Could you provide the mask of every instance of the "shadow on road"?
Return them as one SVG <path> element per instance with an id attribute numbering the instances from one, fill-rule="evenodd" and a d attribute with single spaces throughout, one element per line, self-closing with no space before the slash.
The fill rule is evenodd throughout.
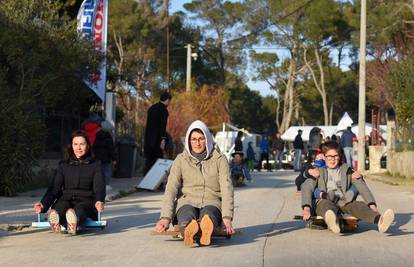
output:
<path id="1" fill-rule="evenodd" d="M 395 223 L 391 226 L 389 232 L 388 230 L 389 236 L 397 236 L 414 234 L 414 231 L 405 231 L 407 230 L 403 228 L 403 226 L 410 222 L 414 214 L 414 213 L 397 213 L 399 214 L 395 214 Z"/>
<path id="2" fill-rule="evenodd" d="M 395 213 L 395 218 L 394 222 L 386 233 L 386 236 L 398 236 L 409 235 L 414 234 L 414 231 L 408 231 L 402 227 L 411 221 L 412 216 L 413 217 L 414 213 L 397 213 L 396 215 Z M 378 228 L 376 224 L 371 224 L 360 221 L 357 229 L 353 231 L 344 233 L 343 235 L 345 236 L 349 236 L 361 234 L 365 232 L 375 230 L 376 232 Z"/>
<path id="3" fill-rule="evenodd" d="M 246 182 L 247 183 L 243 186 L 239 187 L 234 187 L 235 191 L 239 191 L 244 190 L 260 188 L 283 188 L 294 187 L 295 185 L 294 180 L 283 179 L 279 179 L 282 177 L 291 175 L 292 174 L 284 173 L 279 173 L 281 174 L 275 173 L 270 172 L 259 176 L 253 177 L 253 182 L 252 183 Z"/>
<path id="4" fill-rule="evenodd" d="M 294 231 L 299 230 L 304 228 L 304 223 L 301 221 L 294 220 L 296 221 L 290 221 L 275 223 L 271 223 L 267 224 L 244 227 L 237 229 L 238 233 L 230 239 L 220 238 L 216 238 L 213 243 L 212 247 L 218 247 L 240 245 L 254 242 L 258 242 L 260 238 L 265 238 L 285 234 Z"/>

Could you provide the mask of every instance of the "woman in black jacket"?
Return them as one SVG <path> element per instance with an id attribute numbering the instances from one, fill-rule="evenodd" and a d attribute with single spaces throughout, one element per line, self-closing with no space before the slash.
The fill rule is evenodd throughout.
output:
<path id="1" fill-rule="evenodd" d="M 66 159 L 60 163 L 53 181 L 53 186 L 50 187 L 42 200 L 46 200 L 50 203 L 52 199 L 55 200 L 48 218 L 53 232 L 60 232 L 60 225 L 66 223 L 69 234 L 76 234 L 77 226 L 89 218 L 97 220 L 97 211 L 101 212 L 104 208 L 105 192 L 105 183 L 102 177 L 100 161 L 95 161 L 92 157 L 90 148 L 91 148 L 87 135 L 84 131 L 76 131 L 72 134 L 71 143 L 68 145 Z M 42 202 L 35 204 L 35 211 L 37 204 L 38 210 L 44 209 Z"/>

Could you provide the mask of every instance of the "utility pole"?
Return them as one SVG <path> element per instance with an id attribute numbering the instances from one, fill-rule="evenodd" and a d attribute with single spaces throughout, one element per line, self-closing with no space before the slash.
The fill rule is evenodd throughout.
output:
<path id="1" fill-rule="evenodd" d="M 366 109 L 366 60 L 366 0 L 361 0 L 361 9 L 360 32 L 360 55 L 359 78 L 359 102 L 358 125 L 358 171 L 365 171 L 365 131 Z"/>
<path id="2" fill-rule="evenodd" d="M 187 92 L 191 91 L 191 55 L 192 57 L 191 48 L 191 44 L 187 44 L 186 49 L 187 47 L 187 62 L 186 79 L 186 90 Z"/>

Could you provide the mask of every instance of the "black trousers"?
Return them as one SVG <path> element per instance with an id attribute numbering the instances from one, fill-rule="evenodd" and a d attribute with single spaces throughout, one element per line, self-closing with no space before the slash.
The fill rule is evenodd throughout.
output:
<path id="1" fill-rule="evenodd" d="M 340 209 L 343 213 L 347 213 L 358 218 L 365 222 L 372 224 L 377 223 L 380 216 L 380 214 L 371 210 L 364 202 L 358 201 L 354 201 L 340 208 L 331 201 L 330 200 L 322 199 L 317 203 L 316 208 L 316 214 L 320 216 L 324 216 L 327 211 L 332 210 L 336 214 Z"/>
<path id="2" fill-rule="evenodd" d="M 60 224 L 66 224 L 66 211 L 71 208 L 74 209 L 75 213 L 77 216 L 80 224 L 84 222 L 88 218 L 94 220 L 98 220 L 98 215 L 97 211 L 95 207 L 95 200 L 92 198 L 80 198 L 68 199 L 60 198 L 52 207 L 52 209 L 56 210 L 59 215 L 59 220 Z"/>
<path id="3" fill-rule="evenodd" d="M 206 206 L 200 209 L 201 208 L 196 208 L 190 205 L 183 205 L 177 212 L 176 217 L 178 224 L 178 225 L 182 226 L 186 225 L 193 220 L 197 220 L 202 219 L 204 215 L 209 215 L 215 227 L 219 227 L 221 224 L 222 220 L 221 216 L 221 212 L 217 207 L 213 206 Z"/>
<path id="4" fill-rule="evenodd" d="M 271 166 L 269 164 L 269 154 L 267 153 L 261 153 L 259 165 L 258 163 L 258 170 L 259 170 L 263 167 L 265 166 L 262 166 L 262 161 L 265 160 L 266 160 L 266 166 L 268 170 L 271 170 Z"/>
<path id="5" fill-rule="evenodd" d="M 144 176 L 145 176 L 148 171 L 150 170 L 157 160 L 159 158 L 163 158 L 163 154 L 161 150 L 162 149 L 156 148 L 158 149 L 154 149 L 154 151 L 147 151 L 144 153 L 146 158 L 143 172 Z"/>

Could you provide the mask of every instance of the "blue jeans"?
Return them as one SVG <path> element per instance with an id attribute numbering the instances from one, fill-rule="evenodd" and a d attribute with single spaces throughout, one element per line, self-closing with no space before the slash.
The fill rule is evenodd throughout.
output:
<path id="1" fill-rule="evenodd" d="M 104 179 L 105 183 L 105 185 L 109 185 L 112 177 L 112 163 L 102 163 L 101 165 L 101 169 L 102 175 Z"/>
<path id="2" fill-rule="evenodd" d="M 294 164 L 294 170 L 300 171 L 301 169 L 301 160 L 302 150 L 300 149 L 295 149 L 294 157 L 295 155 Z"/>
<path id="3" fill-rule="evenodd" d="M 275 165 L 276 169 L 281 169 L 283 165 L 282 166 L 283 152 L 284 151 L 276 150 L 275 161 Z"/>
<path id="4" fill-rule="evenodd" d="M 343 149 L 347 164 L 352 168 L 353 168 L 353 164 L 352 151 L 352 147 L 344 147 Z"/>

